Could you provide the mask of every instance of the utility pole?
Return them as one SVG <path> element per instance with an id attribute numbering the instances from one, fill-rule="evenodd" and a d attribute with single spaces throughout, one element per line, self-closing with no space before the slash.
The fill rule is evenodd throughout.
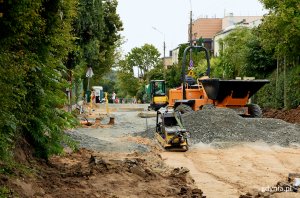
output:
<path id="1" fill-rule="evenodd" d="M 192 46 L 192 11 L 190 11 L 190 21 L 189 34 L 189 41 L 191 48 Z"/>
<path id="2" fill-rule="evenodd" d="M 191 5 L 190 18 L 189 33 L 189 43 L 191 48 L 190 49 L 190 68 L 193 64 L 192 55 L 192 53 L 193 40 L 192 35 L 193 35 L 192 30 L 192 25 L 193 27 L 192 20 L 192 7 Z M 190 2 L 191 4 L 191 1 Z"/>
<path id="3" fill-rule="evenodd" d="M 166 47 L 165 38 L 165 34 L 156 28 L 155 27 L 151 27 L 158 32 L 162 35 L 163 35 L 163 63 L 164 69 L 166 69 L 165 66 L 165 57 L 166 59 L 165 53 Z M 165 70 L 164 72 L 164 81 L 165 79 Z"/>
<path id="4" fill-rule="evenodd" d="M 165 54 L 166 46 L 165 40 L 164 38 L 163 47 L 163 62 L 165 67 L 165 56 L 166 58 Z"/>

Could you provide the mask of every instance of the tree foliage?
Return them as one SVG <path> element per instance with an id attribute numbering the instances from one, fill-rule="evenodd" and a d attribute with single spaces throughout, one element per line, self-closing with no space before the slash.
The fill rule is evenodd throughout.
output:
<path id="1" fill-rule="evenodd" d="M 116 12 L 117 1 L 83 0 L 56 0 L 52 1 L 46 0 L 25 0 L 21 1 L 4 1 L 4 13 L 0 21 L 0 73 L 1 77 L 0 82 L 0 153 L 1 159 L 12 156 L 12 148 L 18 139 L 23 138 L 33 145 L 38 156 L 45 158 L 52 154 L 62 152 L 62 143 L 68 143 L 69 139 L 64 134 L 63 130 L 77 123 L 71 116 L 61 108 L 66 104 L 66 88 L 70 86 L 67 81 L 72 79 L 73 74 L 76 78 L 75 82 L 80 83 L 80 77 L 85 71 L 86 66 L 92 66 L 97 74 L 109 71 L 114 61 L 114 53 L 116 44 L 120 37 L 118 31 L 122 29 L 122 24 Z"/>
<path id="2" fill-rule="evenodd" d="M 118 91 L 118 97 L 125 98 L 131 97 L 135 96 L 138 90 L 140 83 L 139 84 L 139 79 L 134 77 L 133 74 L 134 73 L 129 72 L 129 73 L 121 71 L 119 71 L 117 77 L 117 83 L 116 87 Z"/>
<path id="3" fill-rule="evenodd" d="M 69 126 L 72 121 L 65 111 L 61 110 L 59 107 L 64 104 L 65 96 L 63 90 L 66 86 L 66 82 L 62 75 L 67 71 L 63 63 L 67 56 L 69 51 L 73 48 L 73 37 L 71 33 L 71 23 L 76 14 L 75 7 L 76 1 L 42 1 L 38 0 L 30 1 L 24 1 L 16 2 L 8 1 L 5 8 L 4 16 L 0 22 L 1 26 L 0 35 L 0 63 L 1 67 L 0 74 L 5 78 L 1 78 L 1 106 L 6 108 L 1 108 L 1 121 L 0 125 L 1 135 L 1 144 L 7 144 L 0 147 L 0 155 L 3 156 L 18 137 L 22 136 L 36 148 L 36 154 L 42 157 L 47 158 L 49 154 L 61 152 L 62 148 L 60 144 L 64 140 L 63 129 Z"/>
<path id="4" fill-rule="evenodd" d="M 270 51 L 275 50 L 276 57 L 282 57 L 286 56 L 290 59 L 298 58 L 300 54 L 300 2 L 297 0 L 284 0 L 286 1 L 278 0 L 260 0 L 269 12 L 264 18 L 263 22 L 259 28 L 260 33 L 260 37 L 262 45 L 265 49 Z"/>
<path id="5" fill-rule="evenodd" d="M 181 70 L 182 70 L 180 65 L 174 64 L 171 68 L 166 71 L 166 87 L 169 88 L 173 88 L 181 85 Z"/>
<path id="6" fill-rule="evenodd" d="M 299 67 L 300 49 L 300 2 L 297 0 L 287 0 L 283 1 L 277 0 L 260 0 L 269 11 L 268 15 L 265 16 L 262 24 L 258 28 L 260 36 L 260 41 L 264 49 L 268 51 L 274 51 L 274 54 L 278 62 L 278 67 L 283 67 L 283 74 L 279 74 L 283 76 L 283 103 L 284 108 L 289 108 L 289 90 L 288 83 L 289 79 L 294 75 L 288 77 L 288 67 L 290 71 L 295 68 Z M 276 79 L 277 83 L 280 80 Z"/>
<path id="7" fill-rule="evenodd" d="M 76 43 L 78 46 L 77 50 L 72 52 L 75 56 L 74 60 L 75 64 L 85 68 L 92 67 L 94 74 L 93 80 L 91 84 L 99 85 L 99 81 L 104 75 L 106 73 L 110 71 L 114 63 L 116 49 L 121 38 L 119 33 L 122 29 L 122 23 L 119 16 L 116 11 L 117 6 L 118 4 L 116 0 L 104 0 L 106 1 L 98 0 L 79 0 L 78 12 L 78 16 L 74 22 L 74 33 L 77 38 Z M 85 70 L 80 77 L 86 80 L 85 75 Z M 84 87 L 86 87 L 87 82 L 85 82 Z"/>
<path id="8" fill-rule="evenodd" d="M 281 109 L 281 108 L 285 107 L 284 104 L 284 81 L 285 79 L 282 71 L 280 71 L 278 77 L 277 75 L 277 71 L 275 71 L 270 75 L 269 74 L 268 79 L 270 79 L 270 84 L 265 85 L 257 94 L 258 102 L 262 107 L 275 108 Z M 287 91 L 289 94 L 287 95 L 287 99 L 286 108 L 295 108 L 299 106 L 300 102 L 300 65 L 296 67 L 292 67 L 287 73 L 288 78 L 286 79 L 287 83 Z"/>
<path id="9" fill-rule="evenodd" d="M 136 47 L 131 50 L 132 51 L 128 53 L 126 57 L 126 60 L 128 64 L 129 68 L 136 66 L 140 69 L 141 73 L 141 75 L 144 79 L 145 81 L 146 77 L 146 73 L 157 66 L 161 60 L 160 59 L 159 57 L 160 55 L 159 51 L 152 45 L 148 44 L 146 44 L 141 47 Z"/>
<path id="10" fill-rule="evenodd" d="M 165 78 L 165 69 L 163 63 L 163 61 L 161 61 L 154 69 L 150 70 L 147 74 L 147 78 L 150 80 L 161 80 Z"/>
<path id="11" fill-rule="evenodd" d="M 143 100 L 143 96 L 145 92 L 145 85 L 152 79 L 163 79 L 163 75 L 164 71 L 161 59 L 159 57 L 160 55 L 158 50 L 154 46 L 149 44 L 146 44 L 141 47 L 135 47 L 126 55 L 124 59 L 119 61 L 118 64 L 117 80 L 116 87 L 120 97 L 129 97 L 138 96 L 137 98 L 142 101 Z M 137 77 L 134 76 L 134 68 L 139 70 L 139 76 Z"/>
<path id="12" fill-rule="evenodd" d="M 267 52 L 262 48 L 258 35 L 257 30 L 251 29 L 244 27 L 239 27 L 239 28 L 232 30 L 225 38 L 220 40 L 219 43 L 223 48 L 220 52 L 220 62 L 219 66 L 223 69 L 222 76 L 225 78 L 234 78 L 238 76 L 253 76 L 257 78 L 261 77 L 265 77 L 273 71 L 276 67 L 276 61 L 273 57 L 273 52 Z"/>
<path id="13" fill-rule="evenodd" d="M 248 76 L 253 76 L 257 78 L 265 78 L 273 72 L 276 67 L 276 60 L 274 57 L 274 51 L 266 51 L 262 46 L 259 40 L 259 35 L 257 29 L 251 30 L 252 34 L 251 39 L 247 41 L 246 46 L 248 49 L 248 51 L 246 55 L 246 62 L 245 67 L 243 71 L 243 75 Z"/>
<path id="14" fill-rule="evenodd" d="M 223 50 L 220 53 L 221 61 L 221 65 L 224 70 L 224 77 L 227 78 L 234 78 L 237 76 L 241 76 L 243 72 L 243 70 L 246 66 L 247 62 L 246 58 L 249 52 L 249 48 L 247 48 L 247 44 L 253 37 L 250 30 L 247 28 L 241 27 L 234 30 L 228 35 L 223 39 L 219 41 L 220 45 L 223 46 Z"/>

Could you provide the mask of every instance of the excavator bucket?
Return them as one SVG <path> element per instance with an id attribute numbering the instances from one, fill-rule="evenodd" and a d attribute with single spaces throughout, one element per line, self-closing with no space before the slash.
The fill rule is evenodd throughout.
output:
<path id="1" fill-rule="evenodd" d="M 205 79 L 201 80 L 202 84 L 207 95 L 209 99 L 214 100 L 221 102 L 228 96 L 230 96 L 233 98 L 244 98 L 248 96 L 249 99 L 252 95 L 253 95 L 261 88 L 266 84 L 270 82 L 269 80 L 224 80 L 213 78 L 211 79 Z"/>

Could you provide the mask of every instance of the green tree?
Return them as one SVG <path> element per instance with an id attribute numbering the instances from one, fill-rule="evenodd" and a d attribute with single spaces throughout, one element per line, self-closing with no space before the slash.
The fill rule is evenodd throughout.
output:
<path id="1" fill-rule="evenodd" d="M 247 48 L 247 43 L 251 40 L 253 36 L 250 29 L 244 27 L 240 27 L 236 29 L 235 29 L 228 35 L 223 39 L 219 41 L 221 46 L 223 46 L 223 50 L 220 53 L 221 62 L 221 66 L 223 69 L 225 78 L 235 78 L 236 76 L 240 76 L 242 75 L 247 63 L 246 57 L 249 52 L 249 48 Z"/>
<path id="2" fill-rule="evenodd" d="M 154 69 L 150 70 L 147 74 L 147 79 L 149 79 L 149 81 L 152 80 L 160 80 L 164 79 L 165 75 L 164 72 L 165 74 L 165 70 L 162 60 Z"/>
<path id="3" fill-rule="evenodd" d="M 234 78 L 237 76 L 253 76 L 257 78 L 264 78 L 272 72 L 276 67 L 276 61 L 273 57 L 273 51 L 267 52 L 263 49 L 259 40 L 259 32 L 255 29 L 249 29 L 245 27 L 240 27 L 235 29 L 230 33 L 223 39 L 219 41 L 221 46 L 224 48 L 220 52 L 220 60 L 219 65 L 223 72 L 217 68 L 212 65 L 213 71 L 216 69 L 218 70 L 217 74 L 219 75 L 222 73 L 223 77 L 228 78 Z"/>
<path id="4" fill-rule="evenodd" d="M 102 65 L 100 72 L 102 75 L 111 70 L 112 67 L 115 63 L 116 57 L 118 53 L 117 48 L 118 47 L 122 44 L 121 39 L 120 33 L 123 29 L 123 25 L 121 20 L 117 12 L 118 1 L 116 0 L 106 0 L 104 4 L 104 33 L 101 44 L 100 49 L 101 54 L 103 54 L 100 64 Z"/>
<path id="5" fill-rule="evenodd" d="M 295 67 L 299 65 L 300 47 L 299 42 L 300 44 L 300 4 L 298 0 L 288 0 L 284 1 L 278 0 L 260 0 L 269 11 L 268 15 L 265 16 L 263 22 L 259 28 L 260 36 L 260 40 L 264 49 L 270 51 L 274 50 L 275 56 L 279 62 L 283 62 L 283 74 L 284 78 L 283 83 L 284 107 L 288 109 L 288 92 L 287 67 Z"/>
<path id="6" fill-rule="evenodd" d="M 116 82 L 117 76 L 117 71 L 112 70 L 112 71 L 108 73 L 104 76 L 102 78 L 99 83 L 102 87 L 103 85 L 103 90 L 104 92 L 108 92 L 110 94 L 114 92 L 115 91 L 116 93 L 116 86 L 117 80 Z"/>
<path id="7" fill-rule="evenodd" d="M 127 60 L 125 59 L 126 60 L 121 60 L 119 63 L 119 68 L 120 68 L 117 74 L 117 78 L 116 89 L 117 87 L 119 97 L 131 97 L 136 96 L 136 94 L 138 90 L 140 85 L 139 80 L 138 78 L 134 77 L 133 67 L 130 67 Z"/>
<path id="8" fill-rule="evenodd" d="M 276 70 L 269 77 L 268 75 L 268 79 L 270 79 L 270 84 L 265 85 L 257 94 L 258 102 L 262 107 L 274 108 L 278 108 L 280 109 L 284 107 L 284 80 L 286 80 L 287 86 L 287 90 L 288 94 L 286 100 L 286 108 L 296 108 L 299 106 L 300 102 L 300 79 L 299 75 L 300 71 L 300 66 L 296 67 L 292 67 L 290 70 L 288 70 L 286 75 L 290 77 L 287 79 L 284 78 L 284 73 L 280 72 L 278 75 Z"/>
<path id="9" fill-rule="evenodd" d="M 181 73 L 182 69 L 181 65 L 175 64 L 171 67 L 171 68 L 166 71 L 166 87 L 170 89 L 171 88 L 177 87 L 180 86 L 182 81 L 181 80 Z"/>
<path id="10" fill-rule="evenodd" d="M 119 41 L 121 38 L 119 33 L 122 29 L 122 23 L 119 16 L 116 11 L 117 6 L 118 4 L 116 0 L 79 0 L 78 12 L 78 16 L 74 22 L 74 32 L 77 38 L 76 43 L 79 47 L 77 51 L 73 52 L 75 55 L 74 62 L 81 67 L 85 68 L 81 74 L 81 78 L 85 79 L 84 86 L 86 89 L 87 85 L 85 74 L 87 67 L 92 67 L 95 74 L 92 79 L 91 84 L 98 84 L 104 74 L 110 71 L 115 61 L 116 49 L 119 45 Z"/>
<path id="11" fill-rule="evenodd" d="M 1 144 L 0 153 L 1 156 L 11 154 L 11 147 L 22 137 L 26 139 L 35 149 L 37 155 L 46 158 L 51 154 L 62 152 L 62 142 L 67 140 L 63 133 L 63 129 L 69 126 L 72 121 L 71 117 L 64 111 L 60 108 L 65 102 L 66 96 L 63 91 L 68 86 L 62 75 L 67 72 L 64 63 L 68 54 L 74 47 L 73 42 L 74 38 L 71 32 L 72 28 L 71 23 L 76 15 L 76 1 L 67 0 L 65 1 L 47 1 L 35 0 L 33 1 L 26 0 L 22 1 L 7 1 L 6 3 L 4 16 L 0 21 L 1 28 L 0 33 L 0 75 L 4 77 L 0 79 L 1 89 L 1 107 L 0 116 L 6 116 L 1 118 L 0 127 L 0 140 Z"/>
<path id="12" fill-rule="evenodd" d="M 139 48 L 138 47 L 134 48 L 126 55 L 124 59 L 119 61 L 116 68 L 118 69 L 117 76 L 117 80 L 116 87 L 120 97 L 131 97 L 135 96 L 143 102 L 143 98 L 145 91 L 145 86 L 150 79 L 163 79 L 163 75 L 164 71 L 161 59 L 159 57 L 160 55 L 158 51 L 154 46 L 149 44 L 146 44 Z M 139 77 L 134 77 L 134 68 L 139 69 Z"/>
<path id="13" fill-rule="evenodd" d="M 260 0 L 263 4 L 265 8 L 269 10 L 268 15 L 264 16 L 263 22 L 259 27 L 260 32 L 260 37 L 263 47 L 267 50 L 271 51 L 275 49 L 275 56 L 285 56 L 292 60 L 299 57 L 300 53 L 300 16 L 300 4 L 298 0 L 288 0 L 284 1 L 278 0 Z"/>
<path id="14" fill-rule="evenodd" d="M 252 35 L 251 39 L 247 41 L 246 46 L 248 49 L 248 51 L 246 55 L 246 63 L 245 67 L 243 71 L 243 75 L 248 76 L 253 76 L 257 78 L 265 78 L 271 74 L 276 68 L 276 60 L 274 57 L 274 51 L 266 51 L 262 46 L 259 39 L 259 32 L 255 29 L 251 31 L 253 35 Z"/>
<path id="15" fill-rule="evenodd" d="M 138 90 L 140 84 L 139 83 L 139 79 L 134 77 L 132 73 L 127 73 L 123 71 L 119 71 L 117 77 L 117 84 L 116 86 L 118 94 L 118 97 L 125 98 L 135 96 Z"/>
<path id="16" fill-rule="evenodd" d="M 146 44 L 139 48 L 138 47 L 134 48 L 127 54 L 126 59 L 130 68 L 136 66 L 140 69 L 141 73 L 141 77 L 142 76 L 145 81 L 146 79 L 147 75 L 147 72 L 154 68 L 158 66 L 160 62 L 161 61 L 159 57 L 160 55 L 159 51 L 152 45 L 148 44 Z"/>
<path id="17" fill-rule="evenodd" d="M 99 66 L 99 59 L 100 61 L 99 53 L 100 41 L 104 33 L 103 26 L 104 28 L 103 12 L 102 1 L 98 0 L 96 1 L 84 0 L 80 0 L 78 7 L 78 16 L 74 22 L 74 31 L 77 38 L 76 42 L 81 48 L 83 52 L 82 57 L 88 67 L 95 67 Z"/>

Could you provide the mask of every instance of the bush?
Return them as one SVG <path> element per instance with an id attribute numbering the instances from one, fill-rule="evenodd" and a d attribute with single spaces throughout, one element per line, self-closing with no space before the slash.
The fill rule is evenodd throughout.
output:
<path id="1" fill-rule="evenodd" d="M 276 87 L 276 71 L 275 71 L 269 76 L 270 82 L 270 84 L 264 86 L 257 94 L 257 100 L 261 107 L 274 108 L 284 108 L 284 76 L 282 70 L 280 73 L 278 77 L 278 81 L 277 83 L 278 87 Z M 299 106 L 300 104 L 300 65 L 299 65 L 288 69 L 288 70 L 286 74 L 287 76 L 287 108 L 295 108 Z"/>

